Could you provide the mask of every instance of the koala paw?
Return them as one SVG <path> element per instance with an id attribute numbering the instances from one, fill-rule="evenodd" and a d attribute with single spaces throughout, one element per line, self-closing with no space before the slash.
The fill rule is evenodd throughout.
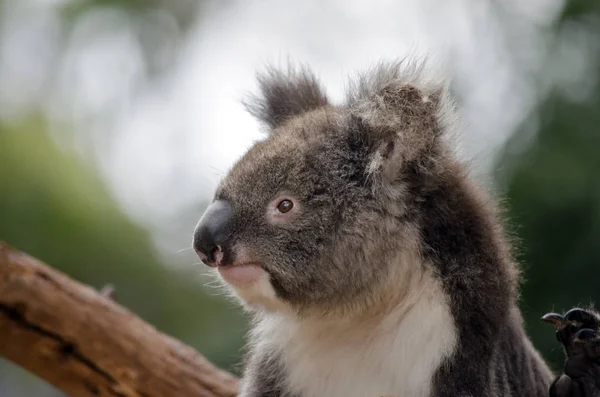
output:
<path id="1" fill-rule="evenodd" d="M 564 316 L 554 313 L 547 314 L 541 319 L 557 327 L 556 336 L 559 342 L 563 345 L 566 356 L 564 368 L 564 373 L 557 377 L 551 385 L 549 393 L 550 397 L 600 397 L 600 316 L 592 311 L 576 308 L 568 311 Z"/>

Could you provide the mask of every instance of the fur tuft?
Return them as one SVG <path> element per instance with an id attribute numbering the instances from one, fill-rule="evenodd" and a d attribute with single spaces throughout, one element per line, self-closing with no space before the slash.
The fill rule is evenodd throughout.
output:
<path id="1" fill-rule="evenodd" d="M 347 102 L 350 106 L 364 100 L 371 100 L 391 86 L 410 86 L 414 87 L 423 93 L 423 95 L 441 99 L 440 94 L 445 95 L 448 90 L 449 82 L 445 77 L 436 75 L 428 65 L 426 60 L 417 60 L 404 59 L 400 60 L 379 63 L 365 72 L 360 74 L 354 79 L 350 81 L 347 96 Z"/>
<path id="2" fill-rule="evenodd" d="M 257 76 L 260 94 L 251 97 L 243 103 L 249 113 L 265 124 L 271 129 L 275 129 L 293 117 L 328 104 L 328 100 L 324 90 L 313 73 L 306 67 L 295 68 L 290 65 L 285 72 L 269 66 L 265 72 Z"/>
<path id="3" fill-rule="evenodd" d="M 424 61 L 402 60 L 398 61 L 382 63 L 350 80 L 344 107 L 349 115 L 350 131 L 356 131 L 370 151 L 370 160 L 366 170 L 366 175 L 373 180 L 383 182 L 382 187 L 390 187 L 389 183 L 395 181 L 401 172 L 413 166 L 427 168 L 439 164 L 444 152 L 450 149 L 447 138 L 455 135 L 457 118 L 454 106 L 448 92 L 448 80 L 443 77 L 437 77 Z"/>
<path id="4" fill-rule="evenodd" d="M 426 66 L 425 61 L 401 61 L 382 63 L 350 82 L 347 97 L 347 104 L 356 121 L 364 128 L 368 129 L 371 140 L 384 146 L 380 151 L 386 151 L 385 147 L 400 146 L 399 161 L 410 162 L 439 147 L 438 141 L 446 135 L 454 132 L 457 118 L 454 104 L 449 95 L 449 83 L 447 79 L 435 76 Z"/>

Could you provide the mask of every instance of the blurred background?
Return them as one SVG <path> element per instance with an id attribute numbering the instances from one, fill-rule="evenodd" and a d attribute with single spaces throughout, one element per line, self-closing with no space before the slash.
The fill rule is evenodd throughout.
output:
<path id="1" fill-rule="evenodd" d="M 247 324 L 240 310 L 220 296 L 190 248 L 192 231 L 222 174 L 262 134 L 238 101 L 255 87 L 254 74 L 266 62 L 281 63 L 290 59 L 310 64 L 320 75 L 334 100 L 342 98 L 346 76 L 366 68 L 378 60 L 426 54 L 453 76 L 453 92 L 464 120 L 459 153 L 472 164 L 474 175 L 505 203 L 509 231 L 519 238 L 520 259 L 526 281 L 522 291 L 521 306 L 536 347 L 559 370 L 563 356 L 551 330 L 538 321 L 543 313 L 591 303 L 600 297 L 600 109 L 600 4 L 597 0 L 471 0 L 333 1 L 71 0 L 0 0 L 0 239 L 39 258 L 75 278 L 99 288 L 109 282 L 116 286 L 116 299 L 155 326 L 194 347 L 218 365 L 235 372 Z M 0 359 L 0 397 L 60 396 L 59 392 L 20 369 Z"/>

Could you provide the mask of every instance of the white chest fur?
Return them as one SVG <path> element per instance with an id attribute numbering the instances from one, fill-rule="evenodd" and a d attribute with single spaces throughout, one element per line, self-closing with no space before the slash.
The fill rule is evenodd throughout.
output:
<path id="1" fill-rule="evenodd" d="M 282 352 L 287 375 L 286 386 L 293 393 L 303 397 L 372 397 L 387 396 L 410 397 L 428 397 L 432 392 L 432 378 L 443 359 L 454 351 L 457 334 L 444 294 L 436 281 L 429 279 L 422 287 L 405 297 L 402 305 L 389 311 L 377 321 L 350 322 L 346 323 L 320 320 L 300 320 L 281 315 L 272 315 L 264 318 L 255 330 L 261 342 L 273 346 Z"/>

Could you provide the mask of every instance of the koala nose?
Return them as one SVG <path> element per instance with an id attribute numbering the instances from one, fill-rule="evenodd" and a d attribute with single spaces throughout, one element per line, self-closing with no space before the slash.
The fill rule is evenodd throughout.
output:
<path id="1" fill-rule="evenodd" d="M 194 232 L 193 247 L 203 263 L 209 266 L 214 267 L 221 265 L 225 254 L 223 245 L 230 231 L 230 225 L 232 217 L 232 209 L 228 202 L 223 200 L 216 200 L 206 210 L 199 222 Z"/>

